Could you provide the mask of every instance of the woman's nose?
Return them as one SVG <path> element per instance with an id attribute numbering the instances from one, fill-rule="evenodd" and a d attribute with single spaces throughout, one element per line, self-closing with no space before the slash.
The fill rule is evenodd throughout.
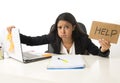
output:
<path id="1" fill-rule="evenodd" d="M 64 33 L 65 33 L 65 29 L 66 28 L 62 27 L 61 32 Z"/>

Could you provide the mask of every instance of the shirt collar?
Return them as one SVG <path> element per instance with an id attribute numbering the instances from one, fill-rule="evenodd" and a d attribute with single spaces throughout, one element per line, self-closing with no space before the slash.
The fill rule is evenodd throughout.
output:
<path id="1" fill-rule="evenodd" d="M 61 49 L 60 53 L 63 54 L 71 55 L 75 55 L 75 46 L 74 41 L 70 49 L 70 52 L 68 53 L 66 48 L 64 46 L 62 42 L 61 43 Z"/>

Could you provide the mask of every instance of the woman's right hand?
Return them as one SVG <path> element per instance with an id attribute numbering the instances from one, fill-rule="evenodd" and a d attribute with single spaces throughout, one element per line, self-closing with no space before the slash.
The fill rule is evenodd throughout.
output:
<path id="1" fill-rule="evenodd" d="M 7 29 L 8 33 L 11 33 L 13 28 L 15 28 L 15 26 L 13 24 L 12 26 L 8 26 Z"/>

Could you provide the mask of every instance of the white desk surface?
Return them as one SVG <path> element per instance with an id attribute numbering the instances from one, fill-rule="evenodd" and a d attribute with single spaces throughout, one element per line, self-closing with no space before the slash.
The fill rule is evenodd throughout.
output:
<path id="1" fill-rule="evenodd" d="M 0 82 L 3 83 L 21 83 L 25 82 L 34 83 L 120 83 L 120 56 L 113 56 L 108 58 L 98 57 L 100 56 L 95 56 L 89 55 L 91 56 L 84 55 L 86 56 L 83 56 L 85 60 L 87 65 L 85 69 L 61 70 L 48 70 L 46 69 L 50 59 L 39 61 L 31 63 L 26 64 L 22 63 L 10 58 L 2 60 L 0 60 Z"/>

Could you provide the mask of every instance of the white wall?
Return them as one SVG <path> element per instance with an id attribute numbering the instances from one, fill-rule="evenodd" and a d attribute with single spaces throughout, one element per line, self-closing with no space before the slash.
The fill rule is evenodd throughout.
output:
<path id="1" fill-rule="evenodd" d="M 10 25 L 14 25 L 21 30 L 21 33 L 28 35 L 34 36 L 38 35 L 47 34 L 49 31 L 50 27 L 55 21 L 57 17 L 60 13 L 66 12 L 70 12 L 76 17 L 77 21 L 84 23 L 88 31 L 88 35 L 89 33 L 92 21 L 95 20 L 100 21 L 113 23 L 118 24 L 120 24 L 120 14 L 119 7 L 120 9 L 119 0 L 0 0 L 0 32 L 1 36 L 3 34 L 3 30 L 7 28 L 6 27 Z M 119 55 L 120 51 L 119 52 L 120 46 L 120 38 L 118 41 L 118 44 L 112 44 L 111 50 L 111 54 L 118 55 Z M 45 45 L 36 48 L 36 47 L 33 49 L 37 49 L 37 50 L 42 48 L 41 52 L 47 50 L 47 46 Z M 95 39 L 95 44 L 99 44 L 98 43 Z M 32 47 L 28 47 L 32 49 L 34 48 Z"/>

